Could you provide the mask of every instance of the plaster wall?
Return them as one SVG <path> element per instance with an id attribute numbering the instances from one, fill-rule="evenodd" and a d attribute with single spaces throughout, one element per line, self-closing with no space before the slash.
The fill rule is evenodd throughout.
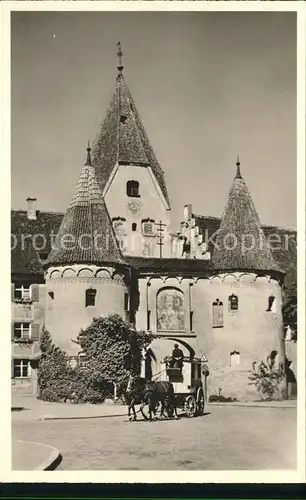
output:
<path id="1" fill-rule="evenodd" d="M 219 388 L 224 396 L 236 397 L 241 400 L 259 398 L 255 388 L 249 385 L 248 373 L 254 361 L 259 362 L 266 359 L 272 350 L 278 351 L 278 361 L 282 360 L 284 355 L 283 328 L 281 309 L 282 305 L 281 289 L 277 281 L 267 276 L 258 277 L 254 274 L 234 273 L 236 274 L 215 276 L 211 279 L 203 278 L 165 278 L 139 279 L 140 303 L 136 318 L 137 328 L 147 329 L 147 313 L 150 309 L 150 329 L 152 333 L 167 337 L 180 338 L 188 343 L 195 351 L 198 357 L 207 356 L 210 372 L 208 387 L 209 394 L 218 394 Z M 157 294 L 162 287 L 176 287 L 184 293 L 185 315 L 185 332 L 158 332 L 156 318 Z M 155 339 L 151 347 L 158 359 L 154 368 L 158 371 L 160 367 L 159 360 L 172 352 L 173 344 L 163 339 Z M 212 304 L 217 298 L 223 302 L 223 327 L 213 328 Z M 229 310 L 229 296 L 233 293 L 238 296 L 238 311 Z M 275 298 L 272 311 L 267 311 L 268 299 L 272 294 Z M 239 353 L 238 360 L 230 354 L 235 351 Z M 181 346 L 183 351 L 187 356 L 188 350 Z M 192 313 L 192 330 L 190 323 L 190 313 Z"/>
<path id="2" fill-rule="evenodd" d="M 148 236 L 146 238 L 142 233 L 141 221 L 148 218 L 152 219 L 156 222 L 162 221 L 164 232 L 163 257 L 170 256 L 171 250 L 170 238 L 168 231 L 170 220 L 170 211 L 152 173 L 150 168 L 127 165 L 119 165 L 104 194 L 106 204 L 111 218 L 121 217 L 126 219 L 126 249 L 122 248 L 123 254 L 140 256 L 144 255 L 158 257 L 159 255 L 159 245 L 157 245 L 157 237 Z M 129 180 L 139 181 L 139 197 L 131 197 L 127 196 L 126 185 Z M 145 243 L 152 243 L 153 253 L 148 255 L 145 249 Z M 137 230 L 132 232 L 132 223 L 137 223 Z M 134 203 L 138 205 L 138 209 L 133 211 L 131 207 Z"/>
<path id="3" fill-rule="evenodd" d="M 118 272 L 113 268 L 99 268 L 95 266 L 73 266 L 71 267 L 49 268 L 46 278 L 46 329 L 50 332 L 55 343 L 70 355 L 77 355 L 78 347 L 73 343 L 81 329 L 89 326 L 93 318 L 114 313 L 120 314 L 125 318 L 124 295 L 129 292 L 123 274 Z M 97 289 L 95 305 L 85 307 L 85 291 L 90 288 Z M 54 294 L 52 299 L 50 293 Z"/>

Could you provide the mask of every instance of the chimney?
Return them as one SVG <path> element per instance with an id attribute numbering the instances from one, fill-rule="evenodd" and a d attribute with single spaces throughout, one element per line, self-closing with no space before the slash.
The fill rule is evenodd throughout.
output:
<path id="1" fill-rule="evenodd" d="M 28 220 L 36 220 L 36 204 L 37 198 L 33 198 L 29 197 L 27 199 L 27 214 Z"/>
<path id="2" fill-rule="evenodd" d="M 192 205 L 190 204 L 184 206 L 184 220 L 185 222 L 189 221 L 192 217 Z"/>

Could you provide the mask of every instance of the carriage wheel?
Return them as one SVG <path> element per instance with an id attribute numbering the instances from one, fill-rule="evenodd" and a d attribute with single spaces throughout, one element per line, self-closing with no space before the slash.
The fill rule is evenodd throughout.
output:
<path id="1" fill-rule="evenodd" d="M 197 409 L 197 403 L 195 397 L 192 395 L 188 395 L 185 400 L 184 406 L 184 410 L 187 417 L 190 418 L 194 417 L 196 415 Z"/>
<path id="2" fill-rule="evenodd" d="M 204 414 L 205 402 L 204 393 L 202 388 L 200 387 L 197 392 L 197 415 L 201 416 L 202 415 Z"/>

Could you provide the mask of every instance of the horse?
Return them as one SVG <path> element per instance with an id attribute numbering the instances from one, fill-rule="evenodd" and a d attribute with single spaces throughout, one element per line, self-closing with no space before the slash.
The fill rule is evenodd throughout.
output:
<path id="1" fill-rule="evenodd" d="M 174 393 L 174 389 L 172 384 L 168 382 L 162 382 L 150 381 L 141 377 L 134 377 L 130 375 L 125 393 L 125 399 L 128 406 L 128 416 L 130 420 L 136 420 L 137 418 L 135 408 L 135 404 L 141 404 L 140 410 L 145 420 L 149 420 L 143 410 L 146 403 L 149 407 L 149 419 L 151 422 L 153 413 L 155 418 L 159 401 L 162 405 L 161 408 L 160 417 L 166 416 L 164 414 L 166 403 L 169 408 L 170 413 L 173 409 L 177 419 L 177 414 Z M 131 415 L 131 410 L 133 413 L 133 418 Z"/>
<path id="2" fill-rule="evenodd" d="M 167 381 L 147 381 L 145 387 L 145 397 L 149 407 L 149 420 L 152 421 L 152 412 L 156 417 L 156 410 L 159 402 L 161 402 L 160 418 L 163 418 L 165 416 L 164 412 L 167 405 L 168 416 L 174 414 L 176 420 L 178 417 L 173 384 Z M 146 418 L 143 412 L 143 405 L 141 411 L 145 419 Z"/>
<path id="3" fill-rule="evenodd" d="M 140 377 L 134 377 L 130 374 L 127 385 L 124 397 L 127 405 L 128 405 L 128 414 L 129 420 L 137 420 L 136 414 L 135 407 L 136 404 L 145 404 L 146 391 L 145 386 L 146 388 L 147 379 Z M 131 417 L 131 411 L 133 411 L 133 417 Z"/>

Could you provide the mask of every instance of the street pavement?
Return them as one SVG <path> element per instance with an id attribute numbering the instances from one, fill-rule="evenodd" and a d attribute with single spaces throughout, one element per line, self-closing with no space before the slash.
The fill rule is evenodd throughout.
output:
<path id="1" fill-rule="evenodd" d="M 296 407 L 290 402 L 267 406 L 206 405 L 205 416 L 189 419 L 183 416 L 178 421 L 172 420 L 146 422 L 140 419 L 136 422 L 128 422 L 126 407 L 114 404 L 104 405 L 73 405 L 44 403 L 23 396 L 23 400 L 13 397 L 12 406 L 30 408 L 12 412 L 12 434 L 14 440 L 35 441 L 56 447 L 64 458 L 57 470 L 259 470 L 296 469 Z M 42 420 L 52 418 L 61 418 L 53 420 Z"/>

